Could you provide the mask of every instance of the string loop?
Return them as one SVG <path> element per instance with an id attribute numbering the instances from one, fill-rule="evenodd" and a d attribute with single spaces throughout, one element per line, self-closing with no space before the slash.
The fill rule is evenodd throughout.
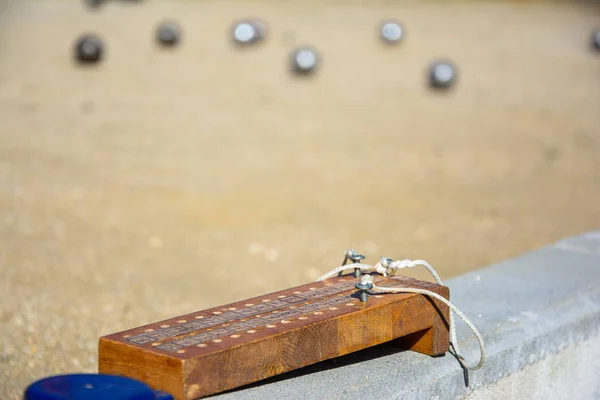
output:
<path id="1" fill-rule="evenodd" d="M 368 264 L 359 263 L 347 264 L 337 267 L 318 278 L 317 281 L 321 281 L 337 275 L 348 269 L 359 269 L 364 275 L 361 276 L 361 284 L 373 284 L 371 292 L 376 293 L 415 293 L 425 295 L 441 301 L 451 309 L 449 322 L 450 342 L 459 361 L 464 368 L 471 370 L 476 370 L 481 368 L 485 361 L 485 356 L 484 339 L 472 322 L 453 304 L 442 296 L 434 292 L 425 289 L 413 288 L 386 287 L 377 285 L 372 274 L 375 273 L 385 276 L 394 276 L 399 268 L 412 268 L 418 266 L 424 266 L 431 274 L 438 285 L 444 285 L 439 275 L 431 265 L 423 260 L 395 260 L 385 257 L 381 257 L 380 261 L 373 266 Z M 462 355 L 459 348 L 456 333 L 454 317 L 454 313 L 459 316 L 470 329 L 478 340 L 480 351 L 480 356 L 479 361 L 475 364 L 469 364 Z"/>

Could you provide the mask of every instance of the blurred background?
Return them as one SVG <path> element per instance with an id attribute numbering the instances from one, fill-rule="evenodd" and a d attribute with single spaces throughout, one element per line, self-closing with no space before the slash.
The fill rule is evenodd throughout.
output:
<path id="1" fill-rule="evenodd" d="M 382 256 L 427 260 L 447 278 L 600 226 L 600 53 L 591 46 L 592 33 L 600 28 L 599 2 L 409 1 L 212 1 L 170 0 L 110 1 L 95 8 L 74 0 L 0 0 L 0 392 L 17 399 L 30 381 L 58 372 L 96 371 L 99 336 L 189 312 L 309 282 L 340 263 L 345 249 L 354 248 L 374 263 Z M 267 25 L 264 40 L 249 47 L 231 44 L 232 24 L 243 18 L 260 18 Z M 428 65 L 439 59 L 449 60 L 457 67 L 457 79 L 451 90 L 434 90 L 428 86 Z M 85 33 L 95 33 L 104 43 L 100 62 L 83 66 L 74 61 L 74 43 Z M 290 53 L 299 46 L 311 46 L 319 55 L 317 70 L 301 79 L 289 71 Z M 155 30 L 165 19 L 179 23 L 182 37 L 178 45 L 167 49 L 156 43 Z M 382 43 L 378 27 L 387 18 L 401 21 L 405 35 L 396 46 Z M 420 279 L 427 274 L 410 271 Z"/>

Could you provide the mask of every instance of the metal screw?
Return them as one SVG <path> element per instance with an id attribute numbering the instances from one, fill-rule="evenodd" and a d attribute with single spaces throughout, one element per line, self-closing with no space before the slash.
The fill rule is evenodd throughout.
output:
<path id="1" fill-rule="evenodd" d="M 366 257 L 358 253 L 353 249 L 348 249 L 344 254 L 344 259 L 342 263 L 342 266 L 347 264 L 348 260 L 350 260 L 354 263 L 361 263 L 359 262 L 366 258 Z M 358 278 L 361 276 L 361 272 L 360 268 L 355 268 L 354 271 L 354 277 Z M 342 275 L 341 271 L 338 275 L 338 277 Z"/>
<path id="2" fill-rule="evenodd" d="M 352 260 L 354 264 L 355 263 L 360 263 L 366 257 L 362 255 L 357 253 L 353 250 L 350 250 L 347 255 L 348 259 Z M 359 278 L 361 276 L 361 272 L 360 268 L 355 268 L 354 271 L 354 276 L 355 278 Z"/>
<path id="3" fill-rule="evenodd" d="M 246 20 L 235 23 L 232 29 L 232 39 L 235 44 L 242 46 L 253 44 L 258 42 L 264 38 L 266 29 L 265 23 L 261 21 L 257 20 Z"/>
<path id="4" fill-rule="evenodd" d="M 361 282 L 356 283 L 355 287 L 360 291 L 359 296 L 360 294 L 360 301 L 362 302 L 366 302 L 368 297 L 368 290 L 369 290 L 373 288 L 373 284 L 369 282 L 365 283 Z"/>
<path id="5" fill-rule="evenodd" d="M 389 268 L 389 265 L 394 261 L 390 258 L 385 257 L 381 257 L 380 259 L 380 263 L 385 269 L 386 267 L 386 274 L 389 276 L 394 276 L 396 272 L 396 269 L 393 269 Z"/>
<path id="6" fill-rule="evenodd" d="M 367 257 L 358 253 L 355 250 L 351 249 L 346 252 L 346 256 L 347 258 L 355 263 L 358 263 Z"/>
<path id="7" fill-rule="evenodd" d="M 430 67 L 429 78 L 431 87 L 441 89 L 447 89 L 451 87 L 454 83 L 456 79 L 457 74 L 456 69 L 452 63 L 448 62 L 436 62 Z"/>
<path id="8" fill-rule="evenodd" d="M 315 71 L 318 64 L 318 57 L 317 53 L 313 50 L 309 48 L 300 48 L 292 52 L 291 59 L 292 65 L 292 69 L 295 73 L 300 74 L 307 75 L 312 73 Z"/>
<path id="9" fill-rule="evenodd" d="M 381 38 L 386 42 L 392 44 L 400 42 L 404 36 L 404 30 L 402 26 L 399 22 L 395 21 L 386 21 L 381 25 L 380 32 Z"/>

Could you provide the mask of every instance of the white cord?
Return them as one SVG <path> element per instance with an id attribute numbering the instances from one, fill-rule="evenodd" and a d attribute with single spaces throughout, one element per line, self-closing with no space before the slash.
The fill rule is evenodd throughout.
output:
<path id="1" fill-rule="evenodd" d="M 377 267 L 366 264 L 353 263 L 355 264 L 348 264 L 340 266 L 328 272 L 317 279 L 316 281 L 320 281 L 336 276 L 341 272 L 348 270 L 357 268 L 361 270 L 362 273 L 377 272 L 385 275 L 385 269 L 375 269 Z"/>
<path id="2" fill-rule="evenodd" d="M 483 338 L 477 329 L 463 313 L 447 299 L 434 292 L 423 289 L 413 288 L 408 288 L 386 287 L 375 285 L 374 280 L 372 275 L 362 275 L 361 283 L 366 284 L 373 284 L 372 291 L 378 293 L 414 293 L 426 295 L 438 299 L 451 308 L 449 324 L 450 340 L 459 361 L 464 368 L 472 370 L 476 370 L 482 367 L 485 361 L 485 355 L 484 342 Z M 394 276 L 399 268 L 410 268 L 418 266 L 424 266 L 432 275 L 438 284 L 443 285 L 443 282 L 435 270 L 430 264 L 423 260 L 393 260 L 382 257 L 379 263 L 373 266 L 366 264 L 348 264 L 340 266 L 319 277 L 316 281 L 320 281 L 334 276 L 346 270 L 358 268 L 363 273 L 375 272 L 385 276 Z M 472 331 L 478 340 L 480 349 L 480 358 L 478 363 L 474 365 L 469 365 L 460 352 L 456 335 L 455 321 L 452 312 L 456 313 Z"/>
<path id="3" fill-rule="evenodd" d="M 375 265 L 376 270 L 380 264 L 382 268 L 386 268 L 386 275 L 395 275 L 398 269 L 405 268 L 412 268 L 418 266 L 423 266 L 431 273 L 437 284 L 444 285 L 442 280 L 434 268 L 425 260 L 416 260 L 412 261 L 407 259 L 403 260 L 390 261 L 388 258 L 382 257 L 379 263 Z M 454 314 L 451 312 L 449 316 L 449 321 L 450 341 L 459 360 L 463 360 L 458 343 L 455 325 Z M 466 365 L 461 361 L 461 363 L 466 369 Z"/>

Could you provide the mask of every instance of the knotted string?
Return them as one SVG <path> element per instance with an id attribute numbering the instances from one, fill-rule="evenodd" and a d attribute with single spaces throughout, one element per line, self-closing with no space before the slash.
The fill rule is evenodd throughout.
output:
<path id="1" fill-rule="evenodd" d="M 418 266 L 424 266 L 431 274 L 438 285 L 444 285 L 439 275 L 431 265 L 423 260 L 393 260 L 382 257 L 379 263 L 373 266 L 368 264 L 359 263 L 347 264 L 337 267 L 318 278 L 317 281 L 321 281 L 335 276 L 349 269 L 359 269 L 363 274 L 361 278 L 361 284 L 373 284 L 371 291 L 375 293 L 413 293 L 422 294 L 436 299 L 441 301 L 451 309 L 449 322 L 450 342 L 455 352 L 456 356 L 463 367 L 470 370 L 477 370 L 483 366 L 485 358 L 484 340 L 480 333 L 468 318 L 455 306 L 448 300 L 436 293 L 428 290 L 415 288 L 384 287 L 375 284 L 373 276 L 368 273 L 376 273 L 386 276 L 394 276 L 399 268 L 410 268 Z M 455 323 L 453 313 L 457 314 L 471 330 L 478 340 L 480 349 L 480 358 L 477 364 L 468 364 L 460 351 L 457 340 Z M 350 250 L 346 252 L 345 262 L 349 253 L 354 251 Z"/>

